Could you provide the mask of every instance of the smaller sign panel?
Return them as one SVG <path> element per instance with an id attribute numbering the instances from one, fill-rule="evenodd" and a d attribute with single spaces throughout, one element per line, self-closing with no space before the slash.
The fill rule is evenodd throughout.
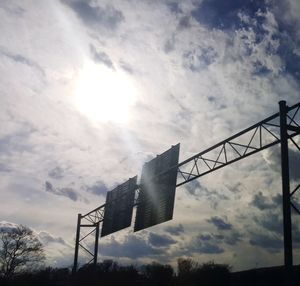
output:
<path id="1" fill-rule="evenodd" d="M 137 187 L 137 175 L 124 183 L 118 186 L 113 190 L 108 192 L 106 198 L 106 202 L 102 227 L 101 233 L 101 237 L 105 236 L 114 232 L 118 231 L 131 225 L 133 207 L 134 201 L 135 191 Z"/>
<path id="2" fill-rule="evenodd" d="M 162 154 L 145 164 L 142 171 L 138 206 L 137 209 L 134 231 L 138 231 L 146 228 L 172 219 L 173 215 L 177 173 L 177 168 L 179 156 L 179 152 L 180 144 L 177 144 Z"/>

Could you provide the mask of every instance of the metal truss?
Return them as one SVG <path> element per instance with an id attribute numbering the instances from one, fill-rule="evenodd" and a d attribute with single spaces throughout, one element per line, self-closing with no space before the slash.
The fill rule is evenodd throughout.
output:
<path id="1" fill-rule="evenodd" d="M 300 184 L 298 184 L 290 194 L 290 202 L 291 206 L 294 210 L 296 213 L 300 215 L 300 211 L 295 202 L 293 202 L 293 197 L 296 192 L 300 189 Z M 300 148 L 296 141 L 292 138 L 290 138 L 291 141 L 294 145 L 299 152 L 300 150 Z"/>
<path id="2" fill-rule="evenodd" d="M 158 175 L 158 177 L 172 170 L 177 169 L 177 181 L 176 188 L 198 178 L 226 166 L 279 143 L 281 143 L 282 181 L 283 198 L 284 240 L 285 266 L 289 267 L 292 266 L 292 249 L 291 226 L 291 216 L 290 212 L 291 206 L 299 215 L 300 213 L 296 203 L 292 201 L 293 196 L 300 188 L 300 183 L 291 193 L 289 183 L 288 140 L 292 142 L 299 152 L 300 148 L 294 137 L 300 134 L 300 103 L 288 108 L 283 100 L 280 103 L 280 112 L 273 115 L 232 136 L 209 148 L 199 153 Z M 91 258 L 88 263 L 97 264 L 98 246 L 100 224 L 104 218 L 105 204 L 104 204 L 84 215 L 78 214 L 73 272 L 77 271 L 79 248 L 83 249 Z M 94 251 L 89 250 L 87 246 L 83 245 L 83 241 L 94 234 Z M 137 185 L 133 207 L 139 203 L 139 190 Z M 93 229 L 81 237 L 81 228 L 91 228 Z"/>
<path id="3" fill-rule="evenodd" d="M 189 182 L 202 176 L 233 163 L 267 148 L 280 143 L 280 120 L 279 112 L 273 115 L 215 145 L 182 162 L 178 166 L 177 187 Z M 299 148 L 293 138 L 296 135 L 300 134 L 300 123 L 299 112 L 300 103 L 288 108 L 287 118 L 288 122 L 287 126 L 288 132 L 288 138 Z"/>
<path id="4" fill-rule="evenodd" d="M 76 233 L 75 250 L 74 258 L 73 273 L 77 272 L 79 248 L 81 249 L 90 256 L 90 260 L 86 263 L 89 264 L 93 263 L 95 266 L 97 263 L 98 251 L 98 247 L 100 227 L 100 223 L 103 221 L 104 217 L 105 203 L 97 208 L 91 211 L 84 215 L 78 214 L 77 229 Z M 83 241 L 93 235 L 94 237 L 94 248 L 93 253 L 87 246 L 83 244 Z M 81 228 L 93 228 L 87 234 L 81 235 Z"/>
<path id="5" fill-rule="evenodd" d="M 102 205 L 86 214 L 80 217 L 89 223 L 94 224 L 96 224 L 103 221 L 104 218 L 105 204 Z"/>

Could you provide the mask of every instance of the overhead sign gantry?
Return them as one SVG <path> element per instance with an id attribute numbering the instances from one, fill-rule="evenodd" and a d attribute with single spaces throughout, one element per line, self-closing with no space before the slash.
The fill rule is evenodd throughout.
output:
<path id="1" fill-rule="evenodd" d="M 285 266 L 288 270 L 293 265 L 292 240 L 291 207 L 300 214 L 300 212 L 292 202 L 291 198 L 300 187 L 300 184 L 290 193 L 288 145 L 289 140 L 300 152 L 300 148 L 294 137 L 300 134 L 300 102 L 288 108 L 285 101 L 279 101 L 279 112 L 257 123 L 203 151 L 178 164 L 179 152 L 179 144 L 173 147 L 144 165 L 139 186 L 137 183 L 137 177 L 130 179 L 113 190 L 107 193 L 106 203 L 84 215 L 78 214 L 73 271 L 77 270 L 79 248 L 85 250 L 91 257 L 90 263 L 97 263 L 100 223 L 102 222 L 101 236 L 107 235 L 131 225 L 133 206 L 137 205 L 134 232 L 172 219 L 173 215 L 175 188 L 191 181 L 277 144 L 281 144 L 282 195 L 284 242 L 284 256 Z M 84 246 L 82 241 L 94 233 L 95 242 L 93 252 Z M 93 229 L 82 237 L 80 230 L 85 227 Z"/>

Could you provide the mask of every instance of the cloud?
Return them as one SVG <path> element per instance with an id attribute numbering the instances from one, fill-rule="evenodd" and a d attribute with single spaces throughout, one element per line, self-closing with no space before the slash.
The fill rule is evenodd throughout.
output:
<path id="1" fill-rule="evenodd" d="M 0 3 L 0 7 L 6 11 L 8 13 L 13 16 L 19 16 L 19 17 L 23 15 L 26 11 L 23 6 L 22 8 L 20 4 L 19 6 L 18 3 L 14 3 L 10 2 L 10 3 L 4 1 Z"/>
<path id="2" fill-rule="evenodd" d="M 119 242 L 112 236 L 109 243 L 103 244 L 100 250 L 101 255 L 113 257 L 123 257 L 132 259 L 145 258 L 152 257 L 156 255 L 162 255 L 163 252 L 152 246 L 142 237 L 137 235 L 127 235 L 123 242 Z"/>
<path id="3" fill-rule="evenodd" d="M 259 225 L 263 227 L 266 230 L 271 231 L 278 234 L 282 233 L 283 229 L 283 222 L 281 216 L 283 215 L 276 213 L 266 212 L 268 213 L 264 213 L 262 216 L 258 216 L 254 217 L 254 221 Z"/>
<path id="4" fill-rule="evenodd" d="M 134 68 L 128 63 L 126 61 L 122 60 L 121 59 L 119 63 L 121 68 L 130 74 L 132 74 L 132 76 L 135 72 Z"/>
<path id="5" fill-rule="evenodd" d="M 204 243 L 200 245 L 198 252 L 205 254 L 220 254 L 224 252 L 225 250 L 222 248 L 220 246 L 209 243 Z"/>
<path id="6" fill-rule="evenodd" d="M 54 188 L 52 184 L 50 182 L 46 181 L 45 184 L 45 188 L 46 192 L 52 193 L 56 195 L 63 196 L 64 196 L 72 200 L 72 201 L 76 201 L 79 199 L 79 195 L 78 194 L 74 189 L 69 187 L 61 188 Z"/>
<path id="7" fill-rule="evenodd" d="M 77 15 L 82 21 L 86 25 L 92 28 L 97 29 L 97 27 L 101 26 L 107 29 L 112 30 L 116 29 L 120 24 L 120 23 L 124 21 L 124 17 L 122 12 L 114 8 L 112 5 L 108 4 L 104 7 L 99 6 L 95 5 L 92 1 L 74 0 L 60 0 L 65 4 L 69 6 Z"/>
<path id="8" fill-rule="evenodd" d="M 97 51 L 95 47 L 91 44 L 90 45 L 90 50 L 92 57 L 93 60 L 97 63 L 101 63 L 108 67 L 109 68 L 114 70 L 114 66 L 113 63 L 109 57 L 105 52 L 101 52 Z"/>
<path id="9" fill-rule="evenodd" d="M 198 72 L 206 68 L 217 60 L 218 56 L 217 52 L 215 51 L 213 47 L 209 46 L 205 47 L 206 46 L 198 46 L 196 47 L 187 51 L 183 53 L 183 65 L 184 67 L 189 69 L 193 72 Z"/>
<path id="10" fill-rule="evenodd" d="M 256 246 L 258 246 L 272 253 L 273 252 L 279 252 L 283 247 L 283 241 L 280 237 L 276 235 L 266 234 L 254 234 L 256 235 L 252 235 L 252 237 L 249 241 L 250 244 Z"/>
<path id="11" fill-rule="evenodd" d="M 64 176 L 64 170 L 60 167 L 58 166 L 54 168 L 48 172 L 48 176 L 54 179 L 62 179 Z"/>
<path id="12" fill-rule="evenodd" d="M 274 208 L 274 203 L 269 202 L 268 197 L 264 196 L 261 191 L 257 195 L 256 193 L 251 203 L 250 204 L 261 210 L 264 210 Z"/>
<path id="13" fill-rule="evenodd" d="M 0 163 L 0 172 L 11 172 L 12 171 L 9 167 L 2 163 Z"/>
<path id="14" fill-rule="evenodd" d="M 64 238 L 54 236 L 51 234 L 45 231 L 42 231 L 38 233 L 39 240 L 43 243 L 42 244 L 46 246 L 47 245 L 53 243 L 57 243 L 61 244 L 66 245 L 66 242 L 62 239 Z"/>
<path id="15" fill-rule="evenodd" d="M 224 243 L 231 246 L 235 245 L 242 240 L 243 236 L 240 232 L 236 231 L 232 231 L 227 233 L 222 234 L 206 233 L 200 234 L 197 239 L 203 242 L 209 242 L 211 243 L 221 245 L 219 244 Z"/>
<path id="16" fill-rule="evenodd" d="M 17 228 L 19 225 L 15 223 L 4 221 L 0 221 L 0 231 L 3 232 L 10 232 Z"/>
<path id="17" fill-rule="evenodd" d="M 220 241 L 211 239 L 210 235 L 198 235 L 192 242 L 192 250 L 197 253 L 210 254 L 220 254 L 224 252 L 225 250 L 221 247 L 220 246 Z"/>
<path id="18" fill-rule="evenodd" d="M 168 226 L 164 228 L 165 231 L 174 236 L 178 236 L 185 233 L 184 228 L 182 224 L 178 224 L 177 226 Z"/>
<path id="19" fill-rule="evenodd" d="M 280 146 L 275 146 L 275 147 L 267 149 L 263 154 L 264 158 L 270 167 L 271 169 L 280 174 L 281 174 L 281 153 Z M 300 174 L 299 170 L 300 166 L 300 151 L 289 148 L 289 162 L 290 178 L 295 181 L 300 180 Z"/>
<path id="20" fill-rule="evenodd" d="M 215 216 L 207 220 L 210 223 L 217 227 L 217 229 L 222 230 L 228 230 L 232 229 L 232 225 L 229 223 L 225 222 L 222 218 Z"/>
<path id="21" fill-rule="evenodd" d="M 238 0 L 221 1 L 215 0 L 204 0 L 199 4 L 197 8 L 192 11 L 192 15 L 200 24 L 210 27 L 208 28 L 230 29 L 239 26 L 239 21 L 238 12 L 242 11 L 252 17 L 256 14 L 255 13 L 261 10 L 265 10 L 266 6 L 265 1 Z"/>
<path id="22" fill-rule="evenodd" d="M 195 180 L 194 180 L 185 185 L 186 191 L 187 189 L 188 194 L 192 195 L 196 200 L 205 199 L 209 200 L 210 204 L 213 209 L 216 209 L 221 202 L 225 200 L 229 200 L 229 197 L 225 194 L 219 190 L 214 190 L 211 188 L 209 189 L 199 183 L 199 181 Z"/>
<path id="23" fill-rule="evenodd" d="M 152 246 L 160 248 L 163 247 L 161 248 L 167 247 L 171 245 L 176 243 L 176 241 L 169 236 L 168 235 L 164 235 L 152 233 L 150 233 L 149 236 L 149 242 Z"/>
<path id="24" fill-rule="evenodd" d="M 207 190 L 201 186 L 200 182 L 198 180 L 194 180 L 190 182 L 185 186 L 189 194 L 194 195 L 199 194 L 199 190 L 200 192 L 203 188 L 204 189 L 204 193 L 206 193 L 209 191 Z"/>
<path id="25" fill-rule="evenodd" d="M 22 64 L 35 69 L 40 75 L 45 76 L 45 72 L 43 68 L 36 62 L 20 54 L 15 54 L 5 50 L 3 47 L 0 47 L 0 55 L 4 56 L 14 61 L 14 62 Z"/>
<path id="26" fill-rule="evenodd" d="M 100 181 L 98 181 L 92 185 L 88 186 L 87 187 L 87 191 L 93 194 L 100 196 L 100 195 L 105 196 L 108 191 L 108 189 L 104 182 Z"/>

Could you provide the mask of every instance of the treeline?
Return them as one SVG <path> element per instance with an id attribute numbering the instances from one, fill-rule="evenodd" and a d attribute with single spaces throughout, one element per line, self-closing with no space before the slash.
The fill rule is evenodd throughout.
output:
<path id="1" fill-rule="evenodd" d="M 1 278 L 0 283 L 1 286 L 37 285 L 50 286 L 72 285 L 77 286 L 95 285 L 108 286 L 120 285 L 124 286 L 128 285 L 133 286 L 155 286 L 182 285 L 186 286 L 191 285 L 199 285 L 222 286 L 230 285 L 230 268 L 228 265 L 218 264 L 211 262 L 203 264 L 199 264 L 190 259 L 178 259 L 178 270 L 176 274 L 171 266 L 157 263 L 153 263 L 137 267 L 131 266 L 122 266 L 111 260 L 106 260 L 96 265 L 86 265 L 82 267 L 74 274 L 67 268 L 47 268 L 42 270 L 16 274 L 9 279 Z"/>
<path id="2" fill-rule="evenodd" d="M 241 272 L 231 273 L 229 266 L 224 264 L 217 264 L 212 262 L 199 264 L 190 259 L 178 259 L 178 265 L 177 272 L 169 265 L 154 263 L 138 267 L 130 266 L 122 266 L 111 260 L 106 260 L 96 265 L 86 265 L 82 267 L 74 274 L 67 268 L 48 268 L 41 270 L 16 274 L 9 279 L 0 278 L 0 286 L 33 286 L 37 285 L 48 286 L 84 286 L 88 285 L 111 286 L 119 285 L 124 286 L 128 285 L 133 286 L 195 286 L 243 286 L 270 285 L 274 286 L 285 285 L 300 285 L 300 267 L 294 267 L 293 271 L 287 275 L 282 267 L 278 267 L 262 269 L 257 269 Z M 289 276 L 289 283 L 284 282 Z"/>

